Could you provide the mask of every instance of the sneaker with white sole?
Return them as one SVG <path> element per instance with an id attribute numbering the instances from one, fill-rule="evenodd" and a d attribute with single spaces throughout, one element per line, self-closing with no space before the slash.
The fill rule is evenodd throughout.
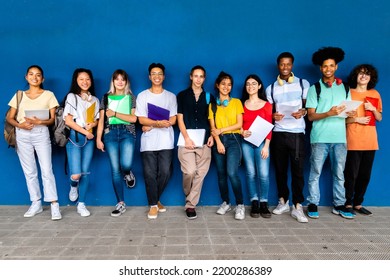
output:
<path id="1" fill-rule="evenodd" d="M 319 218 L 319 214 L 317 205 L 316 205 L 312 203 L 310 203 L 307 207 L 307 213 L 308 217 L 312 218 L 313 219 L 317 219 Z"/>
<path id="2" fill-rule="evenodd" d="M 277 207 L 271 212 L 274 214 L 279 215 L 283 213 L 291 211 L 290 210 L 289 201 L 288 199 L 285 203 L 283 198 L 280 198 Z"/>
<path id="3" fill-rule="evenodd" d="M 115 208 L 116 209 L 112 211 L 111 214 L 112 217 L 117 217 L 121 215 L 126 211 L 126 207 L 125 203 L 118 203 Z"/>
<path id="4" fill-rule="evenodd" d="M 126 185 L 129 188 L 133 188 L 135 186 L 136 180 L 134 175 L 131 170 L 130 173 L 125 175 L 124 178 Z"/>
<path id="5" fill-rule="evenodd" d="M 151 206 L 147 216 L 149 220 L 150 219 L 157 219 L 159 210 L 157 205 L 152 205 L 154 206 Z"/>
<path id="6" fill-rule="evenodd" d="M 54 202 L 56 203 L 51 203 L 51 217 L 52 215 L 51 219 L 54 220 L 58 220 L 62 219 L 62 216 L 60 211 L 59 204 L 58 202 Z"/>
<path id="7" fill-rule="evenodd" d="M 166 207 L 164 205 L 163 206 L 159 200 L 157 204 L 158 210 L 158 212 L 163 213 L 167 211 Z"/>
<path id="8" fill-rule="evenodd" d="M 343 205 L 339 206 L 335 206 L 332 211 L 333 214 L 342 216 L 343 218 L 348 219 L 354 219 L 355 216 L 352 213 L 352 212 Z"/>
<path id="9" fill-rule="evenodd" d="M 245 219 L 245 208 L 243 204 L 238 204 L 235 209 L 235 219 L 237 220 L 241 220 Z"/>
<path id="10" fill-rule="evenodd" d="M 69 200 L 73 202 L 77 200 L 78 198 L 78 187 L 75 187 L 71 186 L 69 194 Z"/>
<path id="11" fill-rule="evenodd" d="M 298 222 L 303 223 L 307 223 L 308 221 L 308 220 L 303 211 L 302 205 L 298 203 L 296 208 L 294 204 L 292 208 L 294 208 L 293 209 L 291 213 L 291 216 L 297 220 Z"/>
<path id="12" fill-rule="evenodd" d="M 87 209 L 84 203 L 80 202 L 79 202 L 77 206 L 77 213 L 81 215 L 82 217 L 86 217 L 90 216 L 90 212 Z"/>
<path id="13" fill-rule="evenodd" d="M 23 216 L 27 218 L 35 216 L 37 214 L 41 213 L 43 210 L 41 200 L 37 200 L 39 201 L 33 201 L 27 212 Z"/>
<path id="14" fill-rule="evenodd" d="M 231 205 L 227 203 L 224 201 L 220 206 L 216 213 L 220 215 L 224 215 L 229 211 L 231 211 Z"/>

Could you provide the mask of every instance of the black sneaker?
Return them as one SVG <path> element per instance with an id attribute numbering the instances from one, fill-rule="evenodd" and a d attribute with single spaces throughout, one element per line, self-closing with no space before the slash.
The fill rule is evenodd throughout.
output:
<path id="1" fill-rule="evenodd" d="M 317 205 L 313 204 L 309 204 L 307 208 L 307 213 L 308 217 L 309 217 L 313 219 L 317 219 L 319 218 L 319 214 Z"/>
<path id="2" fill-rule="evenodd" d="M 252 200 L 252 205 L 251 209 L 250 216 L 254 218 L 259 218 L 260 215 L 259 202 L 258 200 Z"/>
<path id="3" fill-rule="evenodd" d="M 260 214 L 263 218 L 271 218 L 271 213 L 268 208 L 268 203 L 266 202 L 260 202 L 260 206 L 259 210 Z"/>
<path id="4" fill-rule="evenodd" d="M 123 214 L 126 210 L 126 206 L 125 203 L 121 204 L 122 203 L 118 203 L 115 207 L 115 211 L 114 209 L 111 213 L 112 218 L 113 217 L 118 217 Z"/>
<path id="5" fill-rule="evenodd" d="M 130 173 L 125 175 L 124 178 L 126 184 L 128 188 L 133 188 L 135 186 L 136 180 L 134 175 L 131 170 Z"/>
<path id="6" fill-rule="evenodd" d="M 184 211 L 186 211 L 186 215 L 188 219 L 196 219 L 197 217 L 196 210 L 193 208 L 188 208 Z"/>

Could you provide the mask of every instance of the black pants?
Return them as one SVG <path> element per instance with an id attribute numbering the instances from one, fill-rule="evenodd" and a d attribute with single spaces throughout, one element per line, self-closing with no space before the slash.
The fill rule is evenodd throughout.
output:
<path id="1" fill-rule="evenodd" d="M 289 199 L 288 176 L 288 167 L 289 161 L 291 168 L 291 177 L 292 199 L 293 204 L 303 203 L 304 199 L 303 193 L 304 181 L 304 168 L 305 146 L 304 148 L 305 141 L 305 137 L 303 133 L 273 132 L 271 144 L 271 154 L 275 168 L 275 172 L 279 198 L 283 198 L 285 202 Z"/>
<path id="2" fill-rule="evenodd" d="M 172 166 L 173 150 L 162 150 L 158 151 L 149 151 L 141 152 L 142 159 L 143 165 L 143 171 L 146 189 L 147 196 L 149 205 L 156 205 L 159 200 L 164 190 L 167 185 L 172 173 Z"/>
<path id="3" fill-rule="evenodd" d="M 375 154 L 375 149 L 370 151 L 348 151 L 344 173 L 345 183 L 344 182 L 345 189 L 346 201 L 346 205 L 351 205 L 355 206 L 362 205 L 367 188 L 370 180 L 372 167 L 373 165 Z"/>

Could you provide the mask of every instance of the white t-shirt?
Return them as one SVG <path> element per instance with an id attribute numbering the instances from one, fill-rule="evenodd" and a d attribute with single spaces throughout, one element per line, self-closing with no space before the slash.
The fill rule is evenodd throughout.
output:
<path id="1" fill-rule="evenodd" d="M 145 90 L 138 94 L 136 102 L 136 110 L 135 115 L 138 117 L 148 117 L 148 103 L 167 109 L 170 117 L 177 115 L 177 105 L 176 96 L 171 92 L 165 90 L 160 94 L 154 94 L 149 90 Z M 174 131 L 172 126 L 168 128 L 154 128 L 147 132 L 143 132 L 141 136 L 141 145 L 140 150 L 141 152 L 148 151 L 154 151 L 165 150 L 174 148 Z"/>
<path id="2" fill-rule="evenodd" d="M 86 119 L 87 109 L 95 104 L 94 114 L 93 119 L 95 122 L 99 117 L 99 101 L 97 97 L 93 96 L 91 101 L 84 100 L 78 95 L 71 93 L 67 95 L 67 97 L 63 115 L 64 121 L 66 116 L 70 114 L 78 125 L 84 128 L 86 124 Z M 77 109 L 76 106 L 76 97 L 77 99 Z"/>

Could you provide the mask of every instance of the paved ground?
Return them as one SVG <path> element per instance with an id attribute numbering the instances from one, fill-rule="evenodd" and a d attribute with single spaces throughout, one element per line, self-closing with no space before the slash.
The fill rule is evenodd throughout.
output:
<path id="1" fill-rule="evenodd" d="M 217 207 L 198 207 L 198 219 L 189 221 L 185 216 L 182 207 L 168 207 L 168 212 L 160 214 L 157 220 L 147 220 L 146 215 L 148 209 L 144 207 L 130 207 L 123 216 L 115 218 L 110 216 L 113 207 L 88 207 L 92 215 L 84 219 L 77 214 L 74 206 L 60 207 L 64 218 L 59 221 L 50 221 L 50 206 L 44 206 L 44 212 L 32 218 L 24 218 L 23 215 L 28 206 L 0 206 L 0 260 L 17 259 L 21 260 L 40 259 L 46 260 L 55 259 L 135 259 L 139 260 L 158 259 L 182 260 L 191 259 L 263 259 L 273 260 L 282 259 L 309 260 L 390 260 L 390 207 L 368 207 L 375 215 L 368 217 L 359 215 L 353 220 L 347 220 L 333 214 L 330 207 L 319 207 L 321 218 L 305 224 L 298 223 L 287 213 L 267 219 L 250 217 L 247 208 L 247 218 L 243 221 L 235 221 L 231 211 L 223 217 L 215 214 Z"/>

